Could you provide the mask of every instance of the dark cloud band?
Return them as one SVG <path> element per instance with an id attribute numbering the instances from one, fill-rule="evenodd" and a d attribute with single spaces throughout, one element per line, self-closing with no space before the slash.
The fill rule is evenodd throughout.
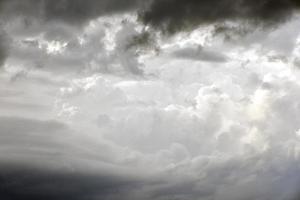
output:
<path id="1" fill-rule="evenodd" d="M 81 173 L 69 171 L 70 172 L 65 172 L 52 170 L 48 170 L 30 167 L 7 164 L 2 163 L 0 171 L 0 198 L 4 200 L 36 200 L 40 199 L 49 200 L 60 200 L 71 199 L 76 200 L 111 199 L 130 199 L 127 197 L 133 189 L 137 189 L 140 184 L 139 181 L 128 178 L 121 177 L 104 174 Z"/>
<path id="2" fill-rule="evenodd" d="M 146 10 L 140 13 L 140 18 L 143 23 L 153 26 L 155 28 L 167 33 L 173 33 L 179 31 L 192 29 L 199 25 L 220 22 L 227 20 L 245 20 L 256 25 L 271 25 L 279 23 L 290 17 L 294 10 L 299 8 L 300 5 L 298 0 L 154 0 Z"/>
<path id="3" fill-rule="evenodd" d="M 114 13 L 133 11 L 137 11 L 143 23 L 150 25 L 156 28 L 170 33 L 194 27 L 203 24 L 219 22 L 226 20 L 248 20 L 260 24 L 273 24 L 283 21 L 291 15 L 295 9 L 300 7 L 300 0 L 152 0 L 151 3 L 134 0 L 99 0 L 101 1 L 93 0 L 26 0 L 22 1 L 12 0 L 0 0 L 0 6 L 1 12 L 4 19 L 10 16 L 21 16 L 26 17 L 31 16 L 46 20 L 58 20 L 73 24 L 81 24 L 97 17 Z"/>

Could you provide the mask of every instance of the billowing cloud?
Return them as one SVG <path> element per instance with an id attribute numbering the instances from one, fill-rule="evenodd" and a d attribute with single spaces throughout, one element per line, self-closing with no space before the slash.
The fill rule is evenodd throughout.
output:
<path id="1" fill-rule="evenodd" d="M 245 0 L 197 1 L 187 0 L 119 1 L 23 0 L 1 0 L 0 4 L 3 36 L 0 40 L 5 51 L 9 45 L 9 54 L 0 54 L 4 65 L 0 77 L 0 199 L 93 200 L 103 199 L 112 200 L 164 200 L 169 199 L 202 200 L 293 200 L 299 198 L 300 176 L 299 162 L 300 158 L 300 81 L 299 62 L 300 48 L 299 16 L 293 16 L 289 22 L 274 29 L 252 29 L 252 25 L 269 26 L 288 19 L 296 8 L 296 1 L 282 0 L 249 1 Z M 137 20 L 136 12 L 141 12 L 139 5 L 144 7 L 144 24 Z M 250 33 L 238 35 L 242 24 L 249 25 Z M 166 31 L 179 34 L 165 35 L 160 31 Z"/>
<path id="2" fill-rule="evenodd" d="M 69 86 L 62 88 L 57 107 L 62 117 L 76 124 L 84 124 L 92 131 L 103 139 L 123 149 L 124 153 L 117 152 L 117 163 L 131 168 L 138 167 L 159 176 L 163 181 L 144 185 L 141 194 L 146 199 L 219 199 L 237 200 L 244 199 L 291 199 L 296 198 L 300 179 L 298 171 L 299 150 L 297 146 L 299 142 L 299 106 L 296 100 L 299 95 L 298 71 L 288 67 L 293 61 L 289 56 L 285 61 L 268 58 L 278 56 L 274 48 L 268 51 L 258 45 L 236 49 L 222 46 L 224 55 L 228 56 L 227 62 L 195 62 L 190 59 L 175 59 L 163 54 L 158 58 L 145 58 L 144 73 L 153 75 L 146 79 L 111 78 L 103 74 L 70 80 Z M 171 40 L 165 47 L 165 52 L 173 52 L 176 47 Z M 178 41 L 177 45 L 184 44 L 187 48 L 196 49 L 185 41 Z M 68 114 L 68 109 L 76 108 L 76 113 Z"/>

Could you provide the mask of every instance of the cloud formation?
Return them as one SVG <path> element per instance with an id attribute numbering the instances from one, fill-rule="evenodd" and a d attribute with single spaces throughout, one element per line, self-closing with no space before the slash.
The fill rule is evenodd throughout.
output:
<path id="1" fill-rule="evenodd" d="M 0 79 L 0 199 L 9 200 L 37 199 L 54 200 L 76 199 L 83 200 L 166 200 L 171 199 L 200 200 L 294 200 L 298 198 L 300 183 L 300 103 L 300 73 L 297 68 L 300 52 L 299 16 L 293 16 L 292 20 L 276 29 L 255 29 L 242 37 L 235 37 L 234 28 L 241 26 L 240 22 L 228 22 L 229 28 L 222 21 L 240 19 L 264 26 L 283 21 L 290 16 L 294 2 L 286 0 L 260 1 L 232 0 L 208 1 L 152 0 L 146 8 L 145 14 L 158 12 L 156 20 L 143 23 L 136 21 L 135 12 L 140 11 L 141 1 L 41 0 L 0 0 L 2 26 L 10 40 L 3 38 L 4 44 L 8 41 L 10 53 L 3 56 L 6 60 Z M 198 28 L 190 32 L 171 35 L 161 34 L 175 19 L 179 20 L 172 32 Z M 270 2 L 274 2 L 274 11 L 279 12 L 277 17 L 269 7 Z M 228 33 L 234 39 L 223 42 Z M 157 32 L 145 25 L 156 27 Z M 157 5 L 158 9 L 152 10 Z"/>
<path id="2" fill-rule="evenodd" d="M 102 172 L 95 173 L 93 172 L 83 172 L 68 170 L 65 171 L 61 170 L 48 170 L 32 166 L 27 166 L 23 164 L 22 167 L 15 164 L 9 164 L 1 162 L 0 189 L 0 198 L 6 200 L 36 200 L 40 199 L 51 200 L 61 200 L 68 199 L 81 200 L 85 199 L 89 200 L 106 199 L 110 199 L 114 200 L 121 199 L 130 199 L 131 195 L 130 194 L 141 188 L 144 183 L 137 179 L 127 177 L 123 177 L 119 175 L 106 174 Z"/>
<path id="3" fill-rule="evenodd" d="M 14 0 L 1 0 L 1 8 L 2 12 L 1 14 L 2 18 L 17 17 L 36 17 L 40 20 L 49 21 L 61 21 L 75 25 L 79 25 L 83 23 L 87 22 L 100 16 L 105 15 L 122 12 L 129 11 L 137 8 L 139 3 L 135 0 L 126 0 L 121 2 L 117 0 L 103 0 L 99 1 L 95 0 L 89 0 L 85 1 L 77 0 L 57 0 L 53 1 L 49 0 L 45 0 L 41 1 L 37 0 L 25 0 L 21 2 Z"/>
<path id="4" fill-rule="evenodd" d="M 200 25 L 213 23 L 224 22 L 227 20 L 237 20 L 244 21 L 258 25 L 273 25 L 284 21 L 291 16 L 294 11 L 299 8 L 299 2 L 295 0 L 237 0 L 200 0 L 202 1 L 194 0 L 153 0 L 150 5 L 150 6 L 140 13 L 140 18 L 144 23 L 152 26 L 156 29 L 160 30 L 166 33 L 174 33 L 180 31 L 188 31 Z"/>

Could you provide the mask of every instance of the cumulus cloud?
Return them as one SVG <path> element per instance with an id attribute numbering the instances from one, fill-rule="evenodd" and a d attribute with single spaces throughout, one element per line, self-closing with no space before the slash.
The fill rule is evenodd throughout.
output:
<path id="1" fill-rule="evenodd" d="M 109 18 L 105 17 L 93 20 L 81 29 L 60 22 L 48 24 L 35 23 L 27 29 L 23 27 L 22 21 L 18 20 L 9 25 L 5 26 L 7 31 L 12 37 L 11 49 L 10 54 L 7 60 L 7 68 L 18 68 L 27 74 L 37 71 L 59 74 L 70 73 L 91 73 L 98 72 L 118 75 L 119 76 L 143 76 L 142 63 L 138 60 L 138 56 L 135 48 L 128 49 L 129 42 L 133 37 L 139 33 L 134 17 L 130 15 L 120 15 Z"/>
<path id="2" fill-rule="evenodd" d="M 47 71 L 59 71 L 64 72 L 71 68 L 76 68 L 77 72 L 81 72 L 92 65 L 92 69 L 96 64 L 98 69 L 105 70 L 108 64 L 112 65 L 118 57 L 129 73 L 138 74 L 142 73 L 138 65 L 132 52 L 127 52 L 124 45 L 118 48 L 117 56 L 108 54 L 104 45 L 104 37 L 114 37 L 112 32 L 108 31 L 109 27 L 114 26 L 113 28 L 119 29 L 123 25 L 111 19 L 107 20 L 103 19 L 97 26 L 98 32 L 94 30 L 94 36 L 90 35 L 87 30 L 91 24 L 97 23 L 98 18 L 113 14 L 120 15 L 134 10 L 141 5 L 139 1 L 132 0 L 119 2 L 120 1 L 96 1 L 92 0 L 84 1 L 67 1 L 63 0 L 53 1 L 42 1 L 28 0 L 20 2 L 3 0 L 1 3 L 1 14 L 0 18 L 3 28 L 12 38 L 11 42 L 12 49 L 9 66 L 24 66 L 25 71 L 37 68 L 43 68 Z M 6 48 L 2 47 L 1 59 L 8 56 Z M 85 44 L 81 42 L 85 40 L 86 36 L 89 37 Z M 1 46 L 4 46 L 4 40 L 1 39 Z M 128 41 L 130 36 L 127 32 L 128 38 L 122 38 Z M 124 16 L 119 17 L 120 21 L 124 20 Z M 130 30 L 131 33 L 135 30 Z"/>
<path id="3" fill-rule="evenodd" d="M 154 75 L 150 78 L 139 80 L 130 80 L 123 78 L 112 79 L 102 74 L 71 80 L 69 86 L 61 90 L 59 100 L 62 106 L 65 102 L 79 110 L 75 115 L 63 116 L 75 123 L 88 124 L 89 130 L 97 126 L 95 133 L 100 134 L 103 139 L 111 142 L 126 151 L 116 160 L 124 166 L 137 167 L 158 174 L 162 181 L 154 184 L 146 185 L 140 190 L 146 199 L 166 199 L 170 198 L 181 199 L 193 199 L 197 198 L 206 199 L 291 199 L 296 198 L 299 184 L 299 180 L 297 163 L 299 159 L 299 150 L 297 146 L 299 142 L 298 91 L 299 87 L 298 72 L 286 66 L 290 61 L 270 60 L 269 56 L 274 54 L 275 47 L 269 51 L 260 49 L 260 46 L 243 47 L 232 49 L 224 47 L 224 54 L 229 56 L 227 62 L 222 62 L 222 67 L 218 67 L 214 62 L 195 62 L 189 59 L 174 59 L 162 54 L 160 58 L 154 58 L 145 59 L 144 73 Z M 172 40 L 169 45 L 170 49 L 165 48 L 165 52 L 173 52 Z M 58 110 L 64 108 L 58 105 Z"/>
<path id="4" fill-rule="evenodd" d="M 154 0 L 144 5 L 144 25 L 137 21 L 134 12 L 139 11 L 140 1 L 71 1 L 66 0 L 44 1 L 31 0 L 17 1 L 1 0 L 0 5 L 3 29 L 9 37 L 10 52 L 4 56 L 5 62 L 0 78 L 0 199 L 100 199 L 161 200 L 172 199 L 235 200 L 252 199 L 293 200 L 299 198 L 300 114 L 300 73 L 297 68 L 299 55 L 299 16 L 294 16 L 292 20 L 276 29 L 255 29 L 242 37 L 235 37 L 233 29 L 240 26 L 240 21 L 266 26 L 283 21 L 291 15 L 297 2 L 286 0 L 246 1 L 192 1 Z M 175 32 L 197 28 L 190 32 L 167 36 L 153 29 Z M 221 32 L 228 23 L 230 31 Z M 226 33 L 234 38 L 226 41 Z"/>

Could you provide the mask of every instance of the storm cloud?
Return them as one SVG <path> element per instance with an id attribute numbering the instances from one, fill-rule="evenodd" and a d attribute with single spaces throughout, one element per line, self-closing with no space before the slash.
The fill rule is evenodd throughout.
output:
<path id="1" fill-rule="evenodd" d="M 81 172 L 69 170 L 65 171 L 61 170 L 48 170 L 22 164 L 22 166 L 15 164 L 9 164 L 1 162 L 0 175 L 0 198 L 4 200 L 36 200 L 40 199 L 51 200 L 63 200 L 67 199 L 82 200 L 113 199 L 111 200 L 126 199 L 130 199 L 131 194 L 142 187 L 142 182 L 138 179 L 103 173 L 93 173 Z"/>
<path id="2" fill-rule="evenodd" d="M 1 18 L 5 21 L 10 18 L 21 17 L 25 19 L 29 25 L 32 18 L 44 21 L 62 21 L 74 25 L 81 25 L 100 16 L 128 12 L 138 13 L 141 21 L 146 25 L 152 26 L 156 29 L 161 30 L 168 33 L 172 33 L 184 30 L 188 31 L 200 25 L 226 21 L 227 20 L 240 20 L 260 26 L 271 25 L 286 21 L 293 13 L 299 9 L 300 5 L 299 0 L 220 0 L 203 0 L 199 1 L 195 0 L 153 0 L 148 2 L 135 0 L 126 0 L 122 1 L 116 0 L 89 0 L 85 1 L 77 0 L 41 0 L 25 0 L 21 2 L 14 0 L 3 0 L 0 2 Z"/>
<path id="3" fill-rule="evenodd" d="M 266 26 L 277 24 L 284 21 L 289 18 L 294 11 L 299 9 L 299 2 L 296 0 L 153 0 L 150 6 L 140 13 L 140 18 L 144 23 L 152 26 L 157 29 L 167 33 L 174 33 L 180 31 L 189 31 L 200 25 L 215 23 L 221 23 L 227 20 L 236 20 L 245 21 L 260 26 Z"/>
<path id="4" fill-rule="evenodd" d="M 300 54 L 300 16 L 297 12 L 299 5 L 298 0 L 143 0 L 0 0 L 0 63 L 2 67 L 0 71 L 0 199 L 8 200 L 171 200 L 294 200 L 299 198 L 300 178 L 300 80 L 299 62 Z"/>

